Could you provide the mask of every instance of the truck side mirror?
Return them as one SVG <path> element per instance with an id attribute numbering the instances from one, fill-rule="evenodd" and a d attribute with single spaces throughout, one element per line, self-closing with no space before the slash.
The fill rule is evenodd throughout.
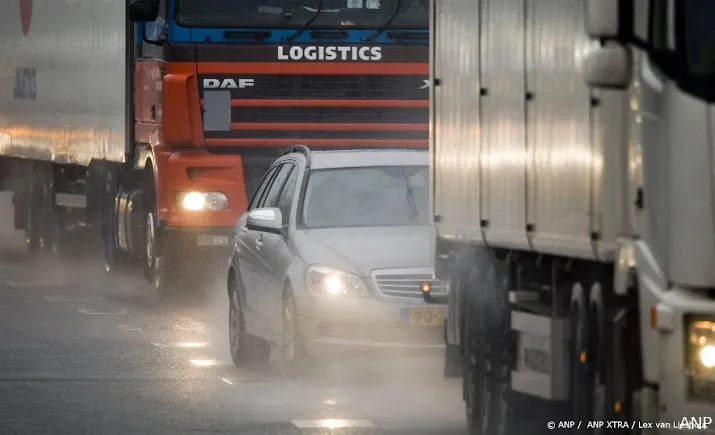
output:
<path id="1" fill-rule="evenodd" d="M 585 69 L 586 81 L 589 86 L 596 88 L 620 90 L 626 89 L 630 85 L 632 77 L 632 59 L 630 50 L 625 46 L 618 43 L 609 43 L 590 52 L 587 57 L 585 65 Z"/>
<path id="2" fill-rule="evenodd" d="M 626 7 L 633 7 L 632 0 L 585 0 L 585 22 L 586 32 L 589 37 L 597 39 L 618 39 L 622 34 L 623 28 L 626 23 L 622 22 L 622 14 Z"/>
<path id="3" fill-rule="evenodd" d="M 140 23 L 153 22 L 158 18 L 159 12 L 159 0 L 130 0 L 128 7 L 128 15 L 131 22 Z"/>

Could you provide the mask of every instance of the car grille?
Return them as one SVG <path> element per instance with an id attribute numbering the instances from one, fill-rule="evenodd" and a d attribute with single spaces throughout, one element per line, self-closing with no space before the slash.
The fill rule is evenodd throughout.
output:
<path id="1" fill-rule="evenodd" d="M 386 297 L 397 298 L 422 299 L 422 295 L 420 287 L 421 283 L 428 282 L 432 283 L 432 291 L 434 295 L 446 295 L 448 291 L 447 282 L 440 280 L 433 280 L 431 273 L 416 273 L 414 270 L 408 269 L 401 270 L 380 271 L 373 274 L 373 279 L 380 294 Z"/>

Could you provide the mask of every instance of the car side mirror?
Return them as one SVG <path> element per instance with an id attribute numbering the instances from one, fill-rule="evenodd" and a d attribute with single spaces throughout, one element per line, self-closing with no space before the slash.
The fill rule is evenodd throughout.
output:
<path id="1" fill-rule="evenodd" d="M 247 218 L 246 227 L 250 230 L 269 232 L 279 234 L 283 229 L 283 218 L 280 209 L 270 207 L 272 208 L 259 208 L 251 211 Z"/>
<path id="2" fill-rule="evenodd" d="M 159 12 L 159 0 L 130 0 L 128 7 L 128 15 L 131 22 L 142 23 L 153 22 L 158 18 Z"/>
<path id="3" fill-rule="evenodd" d="M 585 73 L 588 86 L 596 88 L 619 90 L 623 90 L 628 88 L 632 79 L 632 59 L 630 50 L 625 46 L 615 43 L 610 43 L 605 46 L 595 49 L 588 54 L 585 64 Z"/>

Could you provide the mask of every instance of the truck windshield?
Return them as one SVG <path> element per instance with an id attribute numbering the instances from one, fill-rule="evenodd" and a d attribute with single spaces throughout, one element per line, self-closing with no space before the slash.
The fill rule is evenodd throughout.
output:
<path id="1" fill-rule="evenodd" d="M 428 225 L 428 184 L 429 176 L 427 167 L 367 167 L 361 168 L 320 170 L 311 171 L 306 192 L 303 209 L 303 223 L 307 228 L 321 228 Z"/>
<path id="2" fill-rule="evenodd" d="M 188 27 L 261 28 L 293 28 L 304 24 L 315 14 L 320 0 L 177 0 L 177 20 L 180 25 Z M 317 28 L 351 26 L 362 28 L 378 28 L 392 16 L 397 0 L 323 0 L 322 11 L 310 27 Z M 403 0 L 398 14 L 390 27 L 405 29 L 427 29 L 429 12 L 428 0 Z"/>
<path id="3" fill-rule="evenodd" d="M 693 0 L 687 0 L 685 4 L 685 18 L 684 23 L 686 40 L 685 45 L 689 73 L 698 76 L 715 76 L 715 24 L 715 1 Z"/>

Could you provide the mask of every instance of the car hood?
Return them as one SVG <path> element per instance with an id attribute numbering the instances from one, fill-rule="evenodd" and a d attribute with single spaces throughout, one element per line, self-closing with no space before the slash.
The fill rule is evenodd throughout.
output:
<path id="1" fill-rule="evenodd" d="M 364 277 L 370 276 L 370 271 L 376 269 L 419 267 L 432 267 L 431 242 L 433 232 L 429 226 L 411 226 L 409 227 L 377 227 L 321 229 L 304 230 L 296 232 L 295 245 L 299 255 L 308 264 L 319 264 L 343 270 Z"/>

